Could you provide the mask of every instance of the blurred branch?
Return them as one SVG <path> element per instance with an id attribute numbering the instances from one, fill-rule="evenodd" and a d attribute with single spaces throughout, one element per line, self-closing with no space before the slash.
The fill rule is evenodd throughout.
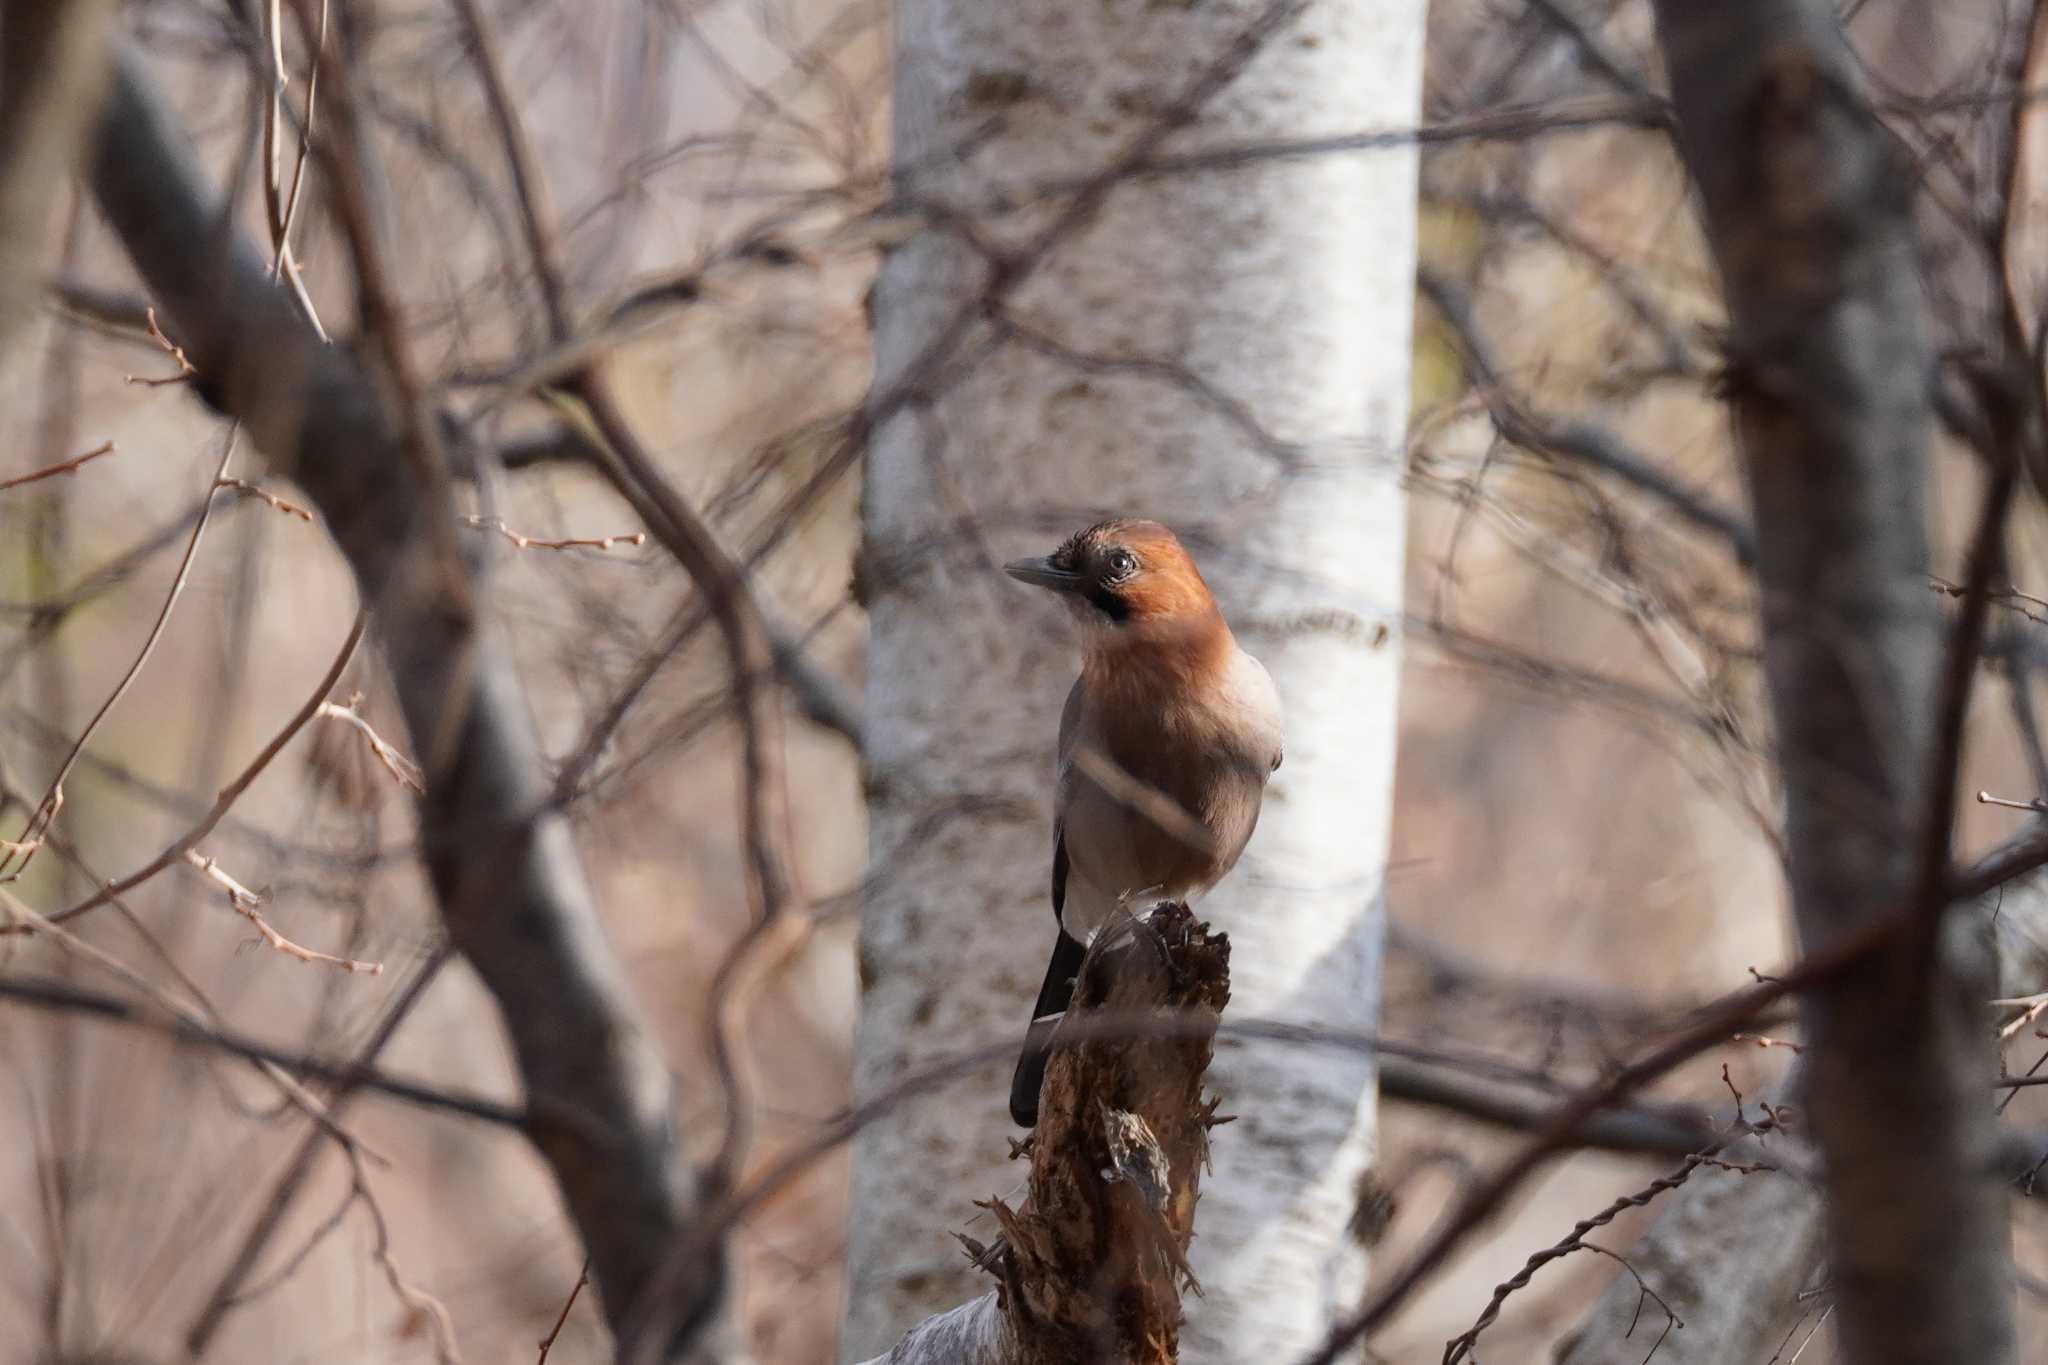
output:
<path id="1" fill-rule="evenodd" d="M 568 297 L 551 236 L 551 214 L 544 184 L 507 88 L 498 47 L 490 24 L 476 0 L 453 0 L 465 29 L 474 61 L 513 179 L 527 240 L 548 321 L 550 339 L 559 344 L 572 332 Z"/>
<path id="2" fill-rule="evenodd" d="M 1669 104 L 1659 99 L 1599 99 L 1561 102 L 1543 107 L 1511 107 L 1404 128 L 1377 129 L 1319 137 L 1252 142 L 1187 152 L 1165 153 L 1151 149 L 1122 172 L 1119 178 L 1145 178 L 1241 168 L 1270 161 L 1306 159 L 1410 145 L 1431 146 L 1472 141 L 1523 141 L 1559 133 L 1606 127 L 1666 133 L 1672 124 Z M 1093 177 L 1063 176 L 1044 179 L 997 195 L 996 209 L 1062 196 L 1086 187 Z"/>
<path id="3" fill-rule="evenodd" d="M 94 285 L 68 277 L 61 277 L 50 284 L 50 292 L 55 303 L 65 310 L 108 329 L 127 335 L 128 339 L 142 345 L 155 345 L 149 333 L 149 302 L 144 296 Z"/>
<path id="4" fill-rule="evenodd" d="M 1599 31 L 1596 23 L 1580 16 L 1570 0 L 1529 0 L 1530 8 L 1568 38 L 1579 50 L 1588 66 L 1623 94 L 1646 102 L 1654 98 L 1641 73 L 1633 69 L 1626 59 L 1609 45 Z"/>
<path id="5" fill-rule="evenodd" d="M 303 1138 L 294 1154 L 276 1180 L 260 1214 L 248 1230 L 209 1299 L 186 1332 L 184 1342 L 188 1354 L 195 1360 L 201 1356 L 231 1309 L 254 1298 L 263 1289 L 245 1284 L 315 1165 L 321 1148 L 312 1133 Z M 382 1017 L 327 1099 L 330 1113 L 341 1114 L 365 1084 L 362 1079 L 452 956 L 445 942 L 423 961 L 385 1009 Z"/>
<path id="6" fill-rule="evenodd" d="M 1552 1113 L 1555 1094 L 1526 1093 L 1453 1069 L 1406 1057 L 1390 1049 L 1379 1053 L 1379 1084 L 1381 1099 L 1417 1103 L 1515 1131 L 1539 1131 Z M 1709 1147 L 1718 1140 L 1718 1129 L 1704 1109 L 1681 1105 L 1611 1106 L 1588 1116 L 1568 1141 L 1568 1145 L 1617 1152 L 1685 1156 Z"/>
<path id="7" fill-rule="evenodd" d="M 43 0 L 7 0 L 0 8 L 0 357 L 8 356 L 13 333 L 34 313 L 46 270 L 49 218 L 79 160 L 100 98 L 106 49 L 105 31 L 115 8 L 108 0 L 74 0 L 65 4 Z"/>
<path id="8" fill-rule="evenodd" d="M 419 815 L 428 869 L 451 940 L 474 966 L 499 1005 L 528 1095 L 529 1130 L 583 1236 L 610 1320 L 623 1331 L 663 1251 L 692 1219 L 700 1197 L 672 1126 L 673 1084 L 603 934 L 564 818 L 549 807 L 525 699 L 500 641 L 456 616 L 434 585 L 445 579 L 437 542 L 454 532 L 452 517 L 437 531 L 414 483 L 433 433 L 406 427 L 350 352 L 323 345 L 246 238 L 221 235 L 186 140 L 149 86 L 137 57 L 120 52 L 91 179 L 100 206 L 196 365 L 207 400 L 241 420 L 278 470 L 294 478 L 322 513 L 376 618 L 414 747 L 430 772 Z M 691 1328 L 717 1317 L 723 1296 L 722 1257 L 695 1264 L 699 1278 L 676 1285 L 671 1300 Z"/>
<path id="9" fill-rule="evenodd" d="M 551 423 L 502 442 L 498 448 L 499 461 L 507 469 L 520 469 L 553 463 L 577 464 L 594 462 L 595 449 L 586 431 L 576 424 L 564 421 Z"/>
<path id="10" fill-rule="evenodd" d="M 359 611 L 343 645 L 309 698 L 231 783 L 224 787 L 206 813 L 163 852 L 135 873 L 105 884 L 79 903 L 49 917 L 52 922 L 62 924 L 109 902 L 149 880 L 194 851 L 290 740 L 315 717 L 352 659 L 366 627 L 366 615 Z M 27 931 L 21 927 L 0 928 L 0 935 Z M 82 737 L 73 747 L 73 759 L 84 743 Z"/>
<path id="11" fill-rule="evenodd" d="M 1630 1255 L 1638 1272 L 1672 1289 L 1691 1329 L 1671 1344 L 1673 1365 L 1753 1358 L 1778 1343 L 1800 1310 L 1797 1297 L 1811 1276 L 1822 1252 L 1822 1205 L 1818 1188 L 1710 1171 L 1685 1192 Z M 1986 490 L 1986 512 L 1971 558 L 1975 626 L 1967 615 L 1954 632 L 1942 714 L 1948 729 L 1930 780 L 1938 791 L 1952 792 L 1965 690 L 1958 669 L 1974 670 L 1985 592 L 2018 459 L 2008 450 Z M 2048 979 L 2048 963 L 2038 947 L 2048 933 L 2048 903 L 2037 877 L 2025 885 L 2001 888 L 1972 908 L 1972 917 L 1995 935 L 1999 945 L 1999 992 L 2007 996 L 2029 996 Z M 1617 1278 L 1560 1358 L 1560 1365 L 1618 1365 L 1637 1356 L 1628 1336 L 1641 1300 L 1633 1284 Z M 1999 1177 L 2016 1181 L 2031 1195 L 2046 1148 L 2037 1135 L 2003 1133 Z M 1938 806 L 1929 821 L 1922 873 L 1946 874 L 1949 814 Z M 1927 916 L 1939 914 L 1948 901 L 1927 887 L 1921 893 Z"/>
<path id="12" fill-rule="evenodd" d="M 790 952 L 811 921 L 798 911 L 779 703 L 773 690 L 774 653 L 745 569 L 726 552 L 709 528 L 666 479 L 623 416 L 602 377 L 586 371 L 573 388 L 599 439 L 600 469 L 698 586 L 725 645 L 741 742 L 741 832 L 751 909 L 750 922 L 714 971 L 705 1002 L 706 1031 L 726 1114 L 725 1132 L 706 1174 L 721 1189 L 736 1180 L 752 1138 L 754 1088 L 735 1036 L 738 1021 L 771 951 Z"/>
<path id="13" fill-rule="evenodd" d="M 841 683 L 813 663 L 804 649 L 802 639 L 764 612 L 763 623 L 778 670 L 804 715 L 815 724 L 844 738 L 859 755 L 866 752 L 864 721 L 858 697 L 849 695 Z"/>
<path id="14" fill-rule="evenodd" d="M 276 1066 L 295 1075 L 373 1091 L 406 1102 L 523 1130 L 536 1119 L 530 1111 L 470 1093 L 409 1081 L 366 1066 L 357 1061 L 335 1061 L 278 1047 L 234 1032 L 207 1026 L 187 1017 L 156 1017 L 119 998 L 78 988 L 67 983 L 18 974 L 0 975 L 0 998 L 47 1010 L 67 1011 L 117 1025 L 161 1035 L 179 1046 L 201 1047 Z"/>
<path id="15" fill-rule="evenodd" d="M 0 872 L 17 877 L 27 869 L 40 842 L 54 824 L 65 800 L 64 784 L 101 724 L 130 690 L 166 634 L 172 613 L 183 593 L 212 518 L 215 505 L 209 495 L 195 521 L 177 569 L 146 636 L 128 666 L 85 725 L 53 775 L 42 798 L 29 817 L 15 848 L 0 850 Z M 208 486 L 209 492 L 225 477 L 239 443 L 240 425 L 232 422 L 221 440 L 221 451 Z M 20 862 L 12 861 L 18 851 Z"/>
<path id="16" fill-rule="evenodd" d="M 1643 1033 L 1666 1025 L 1681 1012 L 1693 1008 L 1699 1002 L 1656 1003 L 1635 993 L 1554 983 L 1541 977 L 1499 970 L 1399 919 L 1389 917 L 1388 946 L 1395 954 L 1411 958 L 1420 965 L 1435 993 L 1508 1002 L 1537 1015 L 1587 1015 L 1617 1028 Z"/>
<path id="17" fill-rule="evenodd" d="M 1442 273 L 1426 267 L 1418 272 L 1418 285 L 1459 339 L 1471 383 L 1504 438 L 1533 451 L 1571 458 L 1607 472 L 1664 503 L 1683 518 L 1727 543 L 1741 564 L 1753 565 L 1756 555 L 1754 532 L 1735 513 L 1710 503 L 1700 494 L 1684 487 L 1657 467 L 1652 457 L 1629 448 L 1621 438 L 1605 428 L 1575 420 L 1558 421 L 1537 414 L 1507 386 L 1489 342 L 1480 331 L 1468 292 Z"/>
<path id="18" fill-rule="evenodd" d="M 1523 223 L 1550 240 L 1554 245 L 1596 272 L 1605 288 L 1656 340 L 1659 357 L 1657 374 L 1676 376 L 1703 376 L 1705 367 L 1694 357 L 1695 343 L 1683 324 L 1659 302 L 1649 284 L 1629 265 L 1527 195 L 1496 187 L 1477 189 L 1455 183 L 1425 183 L 1423 198 L 1473 213 L 1490 222 Z"/>

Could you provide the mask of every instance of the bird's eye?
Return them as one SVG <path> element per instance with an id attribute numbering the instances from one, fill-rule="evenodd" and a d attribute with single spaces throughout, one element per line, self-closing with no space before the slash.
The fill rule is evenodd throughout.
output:
<path id="1" fill-rule="evenodd" d="M 1119 580 L 1127 578 L 1138 569 L 1138 560 L 1129 550 L 1116 550 L 1109 558 L 1108 567 L 1112 578 Z"/>

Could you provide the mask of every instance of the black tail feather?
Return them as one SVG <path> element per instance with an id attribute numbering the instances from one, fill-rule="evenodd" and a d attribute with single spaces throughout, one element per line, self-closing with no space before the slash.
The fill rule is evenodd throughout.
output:
<path id="1" fill-rule="evenodd" d="M 1061 930 L 1058 935 L 1013 1079 L 1010 1106 L 1011 1117 L 1020 1127 L 1035 1127 L 1051 1037 L 1058 1020 L 1071 1003 L 1076 977 L 1086 954 L 1084 945 Z"/>

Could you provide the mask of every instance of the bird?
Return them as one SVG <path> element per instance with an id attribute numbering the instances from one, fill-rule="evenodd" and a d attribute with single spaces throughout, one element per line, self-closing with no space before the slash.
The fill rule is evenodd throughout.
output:
<path id="1" fill-rule="evenodd" d="M 1009 1109 L 1019 1127 L 1035 1127 L 1051 1035 L 1072 1000 L 1075 978 L 1091 937 L 1133 906 L 1191 900 L 1229 874 L 1255 830 L 1268 780 L 1283 759 L 1283 717 L 1278 691 L 1264 665 L 1240 647 L 1191 555 L 1172 531 L 1155 521 L 1117 517 L 1076 532 L 1049 555 L 1007 563 L 1008 577 L 1059 595 L 1082 625 L 1083 665 L 1065 700 L 1057 740 L 1051 902 L 1059 929 L 1013 1078 Z"/>

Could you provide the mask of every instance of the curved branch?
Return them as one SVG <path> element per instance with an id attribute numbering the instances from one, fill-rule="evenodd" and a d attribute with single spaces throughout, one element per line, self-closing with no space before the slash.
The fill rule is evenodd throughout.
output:
<path id="1" fill-rule="evenodd" d="M 435 752 L 419 814 L 428 870 L 450 937 L 498 1001 L 526 1090 L 529 1132 L 559 1183 L 616 1329 L 629 1321 L 665 1250 L 696 1217 L 701 1193 L 672 1128 L 673 1084 L 602 932 L 566 823 L 550 804 L 526 701 L 502 643 L 470 622 L 450 598 L 407 457 L 405 426 L 351 353 L 321 342 L 248 240 L 224 226 L 188 145 L 131 52 L 119 51 L 90 176 L 95 197 L 199 371 L 197 387 L 210 404 L 241 420 L 277 471 L 291 475 L 319 508 L 374 613 L 416 752 Z M 723 1260 L 713 1256 L 676 1295 L 685 1329 L 701 1328 L 722 1302 Z"/>

